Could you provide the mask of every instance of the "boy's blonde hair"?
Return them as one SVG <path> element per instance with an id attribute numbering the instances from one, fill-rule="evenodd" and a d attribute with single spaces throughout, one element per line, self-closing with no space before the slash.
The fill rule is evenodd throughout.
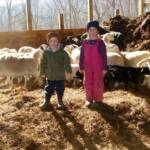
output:
<path id="1" fill-rule="evenodd" d="M 47 34 L 47 43 L 49 43 L 49 41 L 52 37 L 56 37 L 60 43 L 61 40 L 60 35 L 58 32 L 54 31 L 50 32 Z"/>

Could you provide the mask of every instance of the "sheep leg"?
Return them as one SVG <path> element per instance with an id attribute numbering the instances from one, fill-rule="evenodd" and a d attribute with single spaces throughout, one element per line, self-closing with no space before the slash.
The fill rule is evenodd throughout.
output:
<path id="1" fill-rule="evenodd" d="M 128 90 L 128 81 L 126 81 L 125 83 L 124 81 L 125 89 L 126 90 Z"/>

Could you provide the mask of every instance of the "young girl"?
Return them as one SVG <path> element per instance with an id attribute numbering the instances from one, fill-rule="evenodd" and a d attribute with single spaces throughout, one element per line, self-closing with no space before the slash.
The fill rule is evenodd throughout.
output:
<path id="1" fill-rule="evenodd" d="M 56 32 L 50 32 L 49 34 L 48 32 L 47 38 L 48 48 L 44 50 L 43 56 L 41 60 L 41 68 L 40 73 L 42 77 L 46 77 L 47 81 L 47 83 L 45 87 L 45 98 L 43 102 L 40 106 L 41 110 L 46 110 L 52 107 L 51 106 L 50 100 L 53 93 L 56 90 L 58 101 L 57 109 L 63 109 L 64 107 L 63 101 L 64 89 L 65 72 L 69 74 L 71 74 L 72 70 L 71 68 L 70 59 L 68 55 L 64 50 L 62 45 L 60 43 L 60 37 L 58 33 Z"/>
<path id="2" fill-rule="evenodd" d="M 87 24 L 87 29 L 88 37 L 87 39 L 83 41 L 80 56 L 80 61 L 79 65 L 80 71 L 84 73 L 84 85 L 86 96 L 86 106 L 88 107 L 92 105 L 97 106 L 99 105 L 103 98 L 103 86 L 104 88 L 103 82 L 104 76 L 106 72 L 107 62 L 106 50 L 104 42 L 98 37 L 99 24 L 98 21 L 92 21 Z"/>

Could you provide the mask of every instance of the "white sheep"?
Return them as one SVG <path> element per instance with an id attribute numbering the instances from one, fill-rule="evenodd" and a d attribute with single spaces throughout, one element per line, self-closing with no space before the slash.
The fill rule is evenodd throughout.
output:
<path id="1" fill-rule="evenodd" d="M 38 47 L 42 50 L 46 50 L 48 47 L 48 45 L 46 44 L 42 44 Z"/>
<path id="2" fill-rule="evenodd" d="M 0 54 L 9 53 L 17 53 L 17 50 L 15 49 L 3 48 L 1 49 L 0 50 Z"/>
<path id="3" fill-rule="evenodd" d="M 26 52 L 23 56 L 23 53 L 16 53 L 12 54 L 6 53 L 0 56 L 0 76 L 5 76 L 9 79 L 17 78 L 22 77 L 26 78 L 25 79 L 25 85 L 26 87 L 27 80 L 30 76 L 34 76 L 37 80 L 39 76 L 39 69 L 40 59 L 42 55 L 42 51 L 40 49 L 36 49 L 34 52 L 26 54 Z"/>
<path id="4" fill-rule="evenodd" d="M 145 57 L 147 58 L 144 58 L 137 63 L 137 67 L 149 67 L 150 69 L 150 57 Z"/>
<path id="5" fill-rule="evenodd" d="M 106 33 L 105 35 L 104 33 L 102 40 L 103 38 L 104 44 L 105 42 L 107 52 L 115 52 L 120 53 L 119 47 L 115 44 L 112 43 L 113 40 L 114 42 L 114 36 L 110 33 Z"/>
<path id="6" fill-rule="evenodd" d="M 103 35 L 102 38 L 104 41 L 104 42 L 108 43 L 112 43 L 110 42 L 114 41 L 114 37 L 113 34 L 107 33 Z"/>
<path id="7" fill-rule="evenodd" d="M 115 44 L 111 43 L 107 43 L 105 42 L 107 52 L 113 52 L 120 53 L 119 47 Z"/>
<path id="8" fill-rule="evenodd" d="M 135 51 L 133 52 L 129 52 L 124 55 L 125 61 L 125 65 L 131 67 L 138 67 L 138 63 L 142 60 L 147 58 L 150 57 L 150 52 L 146 51 Z"/>
<path id="9" fill-rule="evenodd" d="M 74 64 L 74 61 L 71 56 L 72 56 L 72 51 L 76 48 L 78 48 L 78 46 L 74 44 L 70 44 L 72 45 L 66 45 L 64 48 L 64 49 L 67 53 L 69 56 L 72 64 L 73 62 Z"/>
<path id="10" fill-rule="evenodd" d="M 124 35 L 123 34 L 119 32 L 112 31 L 103 35 L 103 40 L 107 43 L 112 43 L 116 44 L 119 48 L 121 50 L 125 50 L 125 42 Z"/>
<path id="11" fill-rule="evenodd" d="M 72 50 L 75 48 L 73 44 L 69 45 L 66 45 L 64 48 L 64 50 L 69 54 L 67 55 L 71 56 Z"/>
<path id="12" fill-rule="evenodd" d="M 108 52 L 107 55 L 107 64 L 110 65 L 117 65 L 124 66 L 124 59 L 119 53 L 113 52 Z"/>
<path id="13" fill-rule="evenodd" d="M 77 76 L 76 75 L 76 73 L 79 69 L 79 64 L 71 64 L 72 72 L 73 77 Z"/>
<path id="14" fill-rule="evenodd" d="M 35 48 L 27 46 L 25 46 L 21 47 L 18 51 L 18 53 L 29 53 L 36 50 Z"/>
<path id="15" fill-rule="evenodd" d="M 75 48 L 73 49 L 71 54 L 71 58 L 73 62 L 71 63 L 75 64 L 79 64 L 80 52 L 81 47 L 77 47 L 79 48 Z"/>

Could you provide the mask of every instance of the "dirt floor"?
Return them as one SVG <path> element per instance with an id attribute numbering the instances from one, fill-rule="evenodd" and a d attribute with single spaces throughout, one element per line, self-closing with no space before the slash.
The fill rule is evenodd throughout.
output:
<path id="1" fill-rule="evenodd" d="M 55 94 L 51 100 L 54 106 L 53 110 L 43 112 L 39 109 L 39 105 L 43 97 L 44 92 L 43 89 L 37 89 L 33 91 L 26 91 L 19 88 L 11 89 L 1 84 L 0 89 L 0 150 L 75 150 L 150 150 L 150 93 L 147 89 L 140 87 L 138 91 L 130 89 L 127 92 L 121 89 L 110 91 L 106 91 L 104 95 L 104 100 L 100 107 L 96 109 L 89 109 L 84 107 L 85 98 L 83 88 L 76 89 L 66 88 L 64 100 L 67 107 L 65 111 L 59 111 L 55 109 L 56 103 L 57 103 Z"/>

